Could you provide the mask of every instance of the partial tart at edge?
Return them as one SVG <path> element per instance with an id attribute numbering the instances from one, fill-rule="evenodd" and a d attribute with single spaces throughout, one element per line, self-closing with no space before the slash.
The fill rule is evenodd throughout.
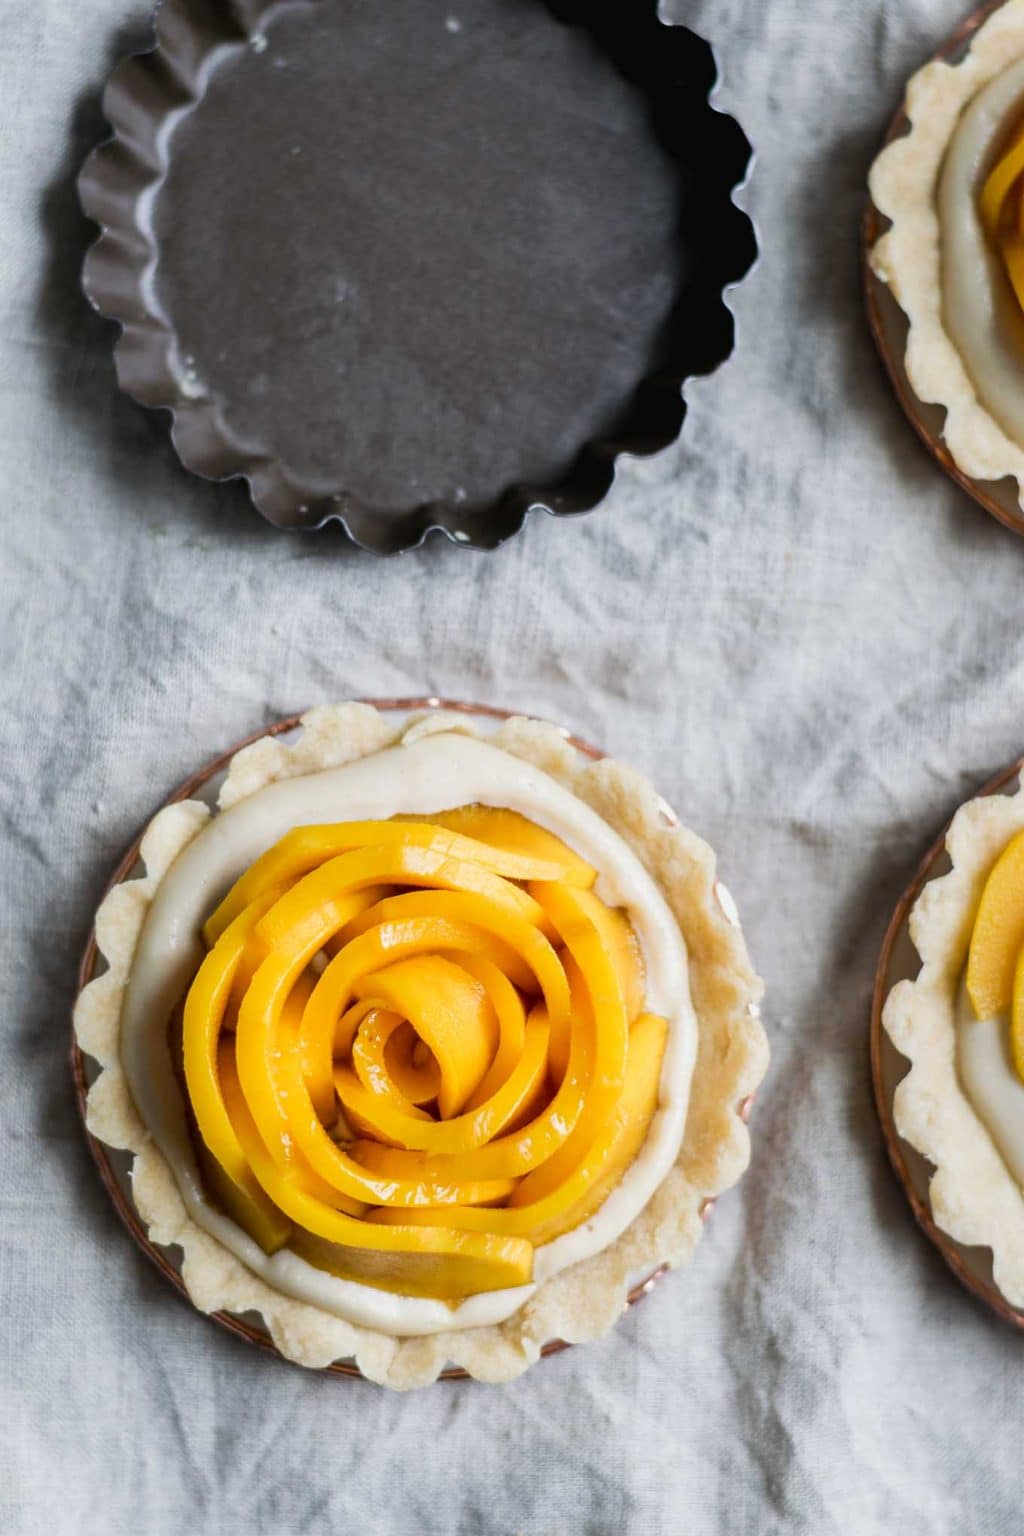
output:
<path id="1" fill-rule="evenodd" d="M 1011 1169 L 1001 1146 L 998 1112 L 991 1113 L 991 1089 L 978 1079 L 979 1057 L 965 1053 L 965 1033 L 980 1028 L 1000 1040 L 1000 1050 L 980 1057 L 981 1070 L 994 1078 L 996 1090 L 1024 1095 L 1024 1083 L 1011 1058 L 1009 1017 L 988 1021 L 973 1008 L 965 983 L 978 915 L 994 867 L 1024 825 L 1020 759 L 999 772 L 957 812 L 929 850 L 896 907 L 881 949 L 874 987 L 871 1022 L 871 1066 L 875 1100 L 890 1161 L 920 1226 L 959 1280 L 1003 1320 L 1024 1328 L 1024 1165 Z M 1024 933 L 1024 902 L 1012 904 Z"/>
<path id="2" fill-rule="evenodd" d="M 993 80 L 1024 57 L 1024 17 L 1019 0 L 996 0 L 970 14 L 908 83 L 905 99 L 889 125 L 882 150 L 872 165 L 862 232 L 865 293 L 869 324 L 897 397 L 917 433 L 945 472 L 992 516 L 1016 533 L 1023 532 L 1024 434 L 1010 435 L 988 409 L 967 361 L 950 335 L 944 309 L 942 266 L 943 233 L 938 200 L 948 146 L 955 141 L 962 114 Z M 1024 403 L 1024 331 L 995 243 L 986 239 L 983 259 L 994 315 L 1006 318 L 1011 367 L 1020 353 L 1021 399 Z M 978 174 L 970 202 L 984 179 Z"/>

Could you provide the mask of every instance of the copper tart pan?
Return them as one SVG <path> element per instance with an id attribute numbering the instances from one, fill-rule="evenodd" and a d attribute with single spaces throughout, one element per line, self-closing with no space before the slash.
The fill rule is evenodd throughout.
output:
<path id="1" fill-rule="evenodd" d="M 908 322 L 888 286 L 875 275 L 870 264 L 871 249 L 890 223 L 868 198 L 862 221 L 862 270 L 868 323 L 896 396 L 922 442 L 947 475 L 989 514 L 1014 533 L 1024 536 L 1024 514 L 1021 510 L 1018 485 L 1012 476 L 991 482 L 974 479 L 961 470 L 946 447 L 943 435 L 945 408 L 919 401 L 907 377 L 905 363 Z M 932 59 L 955 64 L 964 57 L 976 32 L 1004 0 L 991 0 L 967 17 L 932 55 Z M 909 123 L 902 104 L 891 120 L 879 149 L 908 132 Z"/>
<path id="2" fill-rule="evenodd" d="M 1013 1307 L 1000 1292 L 993 1279 L 991 1250 L 959 1244 L 938 1226 L 932 1216 L 928 1188 L 934 1169 L 932 1164 L 901 1138 L 894 1122 L 893 1099 L 897 1085 L 909 1069 L 909 1063 L 897 1049 L 882 1026 L 882 1010 L 891 989 L 901 979 L 917 977 L 921 962 L 909 938 L 908 921 L 911 910 L 926 883 L 950 870 L 946 845 L 949 821 L 929 848 L 896 906 L 880 951 L 873 992 L 870 1031 L 870 1056 L 873 1091 L 886 1149 L 894 1172 L 908 1200 L 917 1223 L 961 1283 L 1003 1320 L 1024 1330 L 1024 1311 Z M 978 797 L 1015 791 L 1024 766 L 1023 757 L 1004 768 L 978 790 Z"/>
<path id="3" fill-rule="evenodd" d="M 164 0 L 155 14 L 155 47 L 118 64 L 102 98 L 113 135 L 89 156 L 78 181 L 83 208 L 102 230 L 86 259 L 82 283 L 92 305 L 121 328 L 114 352 L 120 387 L 145 406 L 167 409 L 180 461 L 203 478 L 244 480 L 260 513 L 283 529 L 314 529 L 333 522 L 365 550 L 390 555 L 415 546 L 435 529 L 462 546 L 491 549 L 517 532 L 532 509 L 571 515 L 596 507 L 612 484 L 619 456 L 649 454 L 673 442 L 684 423 L 686 379 L 713 371 L 733 350 L 733 319 L 723 296 L 748 270 L 757 252 L 752 223 L 731 197 L 748 172 L 751 147 L 737 123 L 710 103 L 718 72 L 710 45 L 687 28 L 660 20 L 655 0 L 449 0 L 344 0 Z"/>
<path id="4" fill-rule="evenodd" d="M 179 1268 L 167 1251 L 152 1242 L 135 1209 L 126 1172 L 128 1157 L 111 1149 L 91 1134 L 86 1123 L 86 1097 L 96 1073 L 79 1047 L 72 1029 L 70 1058 L 75 1094 L 88 1147 L 119 1217 L 142 1252 L 191 1306 Z M 284 735 L 300 727 L 302 715 L 294 714 L 243 738 L 192 774 L 169 795 L 159 808 L 197 796 L 226 770 L 235 753 L 259 740 Z M 380 711 L 398 714 L 436 710 L 452 711 L 501 722 L 517 713 L 495 707 L 429 696 L 417 698 L 361 700 Z M 219 1310 L 207 1315 L 223 1328 L 283 1360 L 262 1322 Z M 78 971 L 76 997 L 95 978 L 101 965 L 94 926 L 89 932 Z M 142 832 L 122 856 L 103 893 L 138 873 Z M 670 1268 L 662 1264 L 630 1289 L 625 1308 L 635 1305 Z M 605 755 L 601 750 L 561 727 L 565 740 L 584 756 L 597 761 Z M 340 1359 L 324 1369 L 335 1376 L 362 1378 L 354 1362 Z M 735 922 L 735 908 L 727 889 L 719 882 L 715 890 L 728 921 Z M 541 1349 L 542 1356 L 554 1355 L 572 1346 L 558 1339 L 548 1341 Z M 468 1379 L 468 1373 L 458 1367 L 442 1371 L 441 1380 Z M 753 1094 L 740 1105 L 740 1116 L 747 1121 L 753 1104 Z M 678 820 L 664 801 L 661 812 L 669 824 Z M 715 1201 L 706 1199 L 700 1213 L 706 1220 Z"/>

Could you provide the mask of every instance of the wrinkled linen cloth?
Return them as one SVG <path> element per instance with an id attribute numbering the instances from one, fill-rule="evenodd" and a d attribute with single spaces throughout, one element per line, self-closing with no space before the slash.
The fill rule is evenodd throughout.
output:
<path id="1" fill-rule="evenodd" d="M 960 17 L 962 0 L 708 0 L 672 10 L 714 39 L 724 77 L 718 103 L 739 115 L 759 154 L 744 202 L 757 220 L 763 259 L 734 297 L 738 351 L 716 376 L 693 384 L 681 442 L 652 459 L 624 464 L 608 503 L 581 520 L 536 519 L 499 553 L 476 556 L 442 542 L 386 563 L 324 538 L 286 537 L 264 525 L 237 486 L 211 487 L 179 470 L 162 416 L 147 415 L 115 390 L 110 330 L 89 313 L 76 288 L 89 227 L 78 212 L 72 178 L 102 128 L 97 93 L 116 55 L 146 40 L 146 6 L 135 0 L 0 0 L 0 426 L 3 661 L 0 1054 L 0 1529 L 10 1536 L 171 1536 L 182 1531 L 530 1536 L 1015 1532 L 1022 1526 L 1022 1339 L 963 1292 L 917 1230 L 886 1163 L 868 1086 L 868 1010 L 873 971 L 887 916 L 927 842 L 959 801 L 1022 748 L 1024 547 L 946 481 L 916 441 L 885 381 L 862 317 L 857 241 L 866 170 L 907 75 Z M 717 850 L 767 986 L 772 1069 L 753 1113 L 753 1167 L 716 1208 L 691 1266 L 665 1280 L 606 1340 L 542 1362 L 507 1387 L 443 1384 L 405 1396 L 279 1364 L 206 1322 L 175 1296 L 122 1231 L 81 1138 L 66 1061 L 77 960 L 110 868 L 154 807 L 190 770 L 262 723 L 322 700 L 426 693 L 490 701 L 551 717 L 637 763 Z"/>

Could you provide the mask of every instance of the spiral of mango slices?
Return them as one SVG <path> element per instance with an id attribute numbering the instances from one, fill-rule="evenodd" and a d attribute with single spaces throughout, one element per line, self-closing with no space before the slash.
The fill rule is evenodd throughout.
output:
<path id="1" fill-rule="evenodd" d="M 1015 129 L 982 186 L 979 203 L 982 224 L 988 241 L 1001 257 L 1019 306 L 1024 310 L 1024 118 Z"/>
<path id="2" fill-rule="evenodd" d="M 646 1011 L 642 954 L 627 917 L 594 894 L 596 871 L 553 835 L 512 811 L 467 805 L 437 816 L 300 827 L 284 836 L 242 875 L 204 925 L 207 953 L 185 999 L 182 1021 L 183 1075 L 209 1193 L 267 1254 L 287 1246 L 324 1270 L 383 1289 L 450 1301 L 531 1281 L 535 1249 L 590 1218 L 643 1146 L 656 1104 L 668 1022 Z"/>

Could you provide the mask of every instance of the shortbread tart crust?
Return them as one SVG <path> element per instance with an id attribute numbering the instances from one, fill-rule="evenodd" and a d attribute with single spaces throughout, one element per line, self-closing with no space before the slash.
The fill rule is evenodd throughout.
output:
<path id="1" fill-rule="evenodd" d="M 936 199 L 937 185 L 944 157 L 963 110 L 983 87 L 1024 55 L 1024 0 L 1006 0 L 977 31 L 963 59 L 955 64 L 933 59 L 909 80 L 904 103 L 910 132 L 888 144 L 876 158 L 869 175 L 870 198 L 892 225 L 873 246 L 869 258 L 873 273 L 888 286 L 909 321 L 904 364 L 907 378 L 919 400 L 945 408 L 943 438 L 958 467 L 970 478 L 993 481 L 1009 476 L 1017 480 L 1019 501 L 1024 508 L 1024 449 L 1007 434 L 981 402 L 963 360 L 944 323 L 940 220 Z"/>
<path id="2" fill-rule="evenodd" d="M 1013 795 L 993 794 L 967 802 L 953 818 L 945 842 L 952 870 L 925 885 L 909 916 L 909 934 L 923 964 L 917 978 L 896 983 L 882 1008 L 882 1025 L 898 1050 L 911 1062 L 911 1069 L 895 1090 L 893 1109 L 898 1134 L 935 1166 L 928 1193 L 936 1225 L 961 1244 L 989 1248 L 993 1257 L 993 1277 L 1000 1292 L 1015 1307 L 1024 1306 L 1024 1193 L 1005 1163 L 989 1131 L 965 1093 L 957 1071 L 957 998 L 982 887 L 994 862 L 1012 836 L 1024 827 L 1024 788 Z"/>
<path id="3" fill-rule="evenodd" d="M 171 1170 L 136 1113 L 119 1059 L 120 1013 L 134 947 L 152 896 L 176 855 L 208 821 L 208 807 L 188 801 L 167 807 L 154 818 L 141 843 L 146 876 L 114 887 L 96 915 L 96 942 L 110 969 L 83 990 L 74 1015 L 78 1043 L 103 1069 L 88 1093 L 87 1124 L 98 1140 L 133 1153 L 132 1188 L 135 1204 L 153 1242 L 181 1248 L 183 1283 L 200 1311 L 259 1312 L 282 1355 L 315 1368 L 351 1357 L 368 1378 L 398 1389 L 427 1384 L 450 1362 L 482 1380 L 508 1380 L 524 1371 L 551 1338 L 581 1341 L 605 1334 L 620 1313 L 632 1275 L 687 1259 L 700 1233 L 700 1207 L 736 1181 L 749 1160 L 749 1138 L 738 1109 L 764 1076 L 768 1049 L 757 1007 L 763 989 L 749 962 L 741 931 L 727 920 L 715 895 L 715 858 L 705 843 L 683 828 L 666 826 L 654 788 L 640 774 L 611 760 L 584 764 L 556 727 L 520 718 L 510 720 L 487 738 L 495 745 L 545 770 L 595 809 L 639 855 L 665 895 L 679 923 L 689 954 L 690 987 L 700 1033 L 686 1131 L 676 1167 L 632 1226 L 604 1252 L 543 1283 L 519 1311 L 501 1325 L 404 1339 L 353 1324 L 273 1290 L 188 1217 Z M 392 745 L 406 733 L 369 706 L 351 703 L 310 710 L 293 746 L 266 737 L 235 755 L 219 797 L 223 809 L 273 782 L 350 762 Z M 417 730 L 473 730 L 463 717 L 441 714 L 420 721 Z"/>

